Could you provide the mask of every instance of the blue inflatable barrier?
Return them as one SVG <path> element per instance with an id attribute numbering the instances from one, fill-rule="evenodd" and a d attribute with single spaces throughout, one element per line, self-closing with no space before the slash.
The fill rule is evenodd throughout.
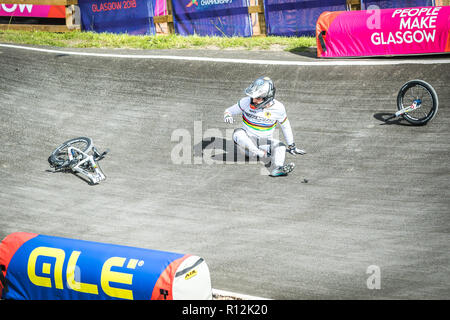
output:
<path id="1" fill-rule="evenodd" d="M 23 300 L 81 300 L 116 299 L 139 300 L 212 299 L 210 275 L 205 260 L 197 256 L 78 240 L 27 233 L 13 233 L 5 238 L 0 245 L 0 275 L 0 298 Z"/>

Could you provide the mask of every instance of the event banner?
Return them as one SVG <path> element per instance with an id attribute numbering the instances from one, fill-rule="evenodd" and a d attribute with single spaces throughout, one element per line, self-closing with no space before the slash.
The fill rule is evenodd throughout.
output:
<path id="1" fill-rule="evenodd" d="M 154 0 L 118 0 L 114 1 L 96 0 L 78 0 L 78 4 L 81 12 L 81 22 L 83 30 L 88 31 L 115 33 L 125 33 L 135 35 L 154 35 L 156 32 L 153 22 L 154 10 Z"/>
<path id="2" fill-rule="evenodd" d="M 117 245 L 20 232 L 8 235 L 0 244 L 0 299 L 25 300 L 146 300 L 212 299 L 212 292 L 209 270 L 203 258 L 197 256 Z"/>
<path id="3" fill-rule="evenodd" d="M 364 11 L 364 9 L 368 9 L 374 6 L 378 7 L 379 9 L 396 8 L 418 7 L 433 6 L 435 5 L 434 0 L 361 0 L 361 7 Z"/>
<path id="4" fill-rule="evenodd" d="M 65 6 L 38 5 L 26 4 L 0 4 L 0 16 L 28 17 L 41 18 L 65 18 L 66 16 Z"/>
<path id="5" fill-rule="evenodd" d="M 265 17 L 267 32 L 268 35 L 283 36 L 315 36 L 315 29 L 317 20 L 322 12 L 327 11 L 339 11 L 346 10 L 346 0 L 329 0 L 325 1 L 313 0 L 264 0 L 265 12 Z"/>
<path id="6" fill-rule="evenodd" d="M 174 25 L 176 33 L 183 35 L 190 35 L 195 34 L 203 36 L 237 36 L 248 37 L 252 35 L 252 26 L 248 10 L 248 0 L 172 0 L 173 10 Z"/>
<path id="7" fill-rule="evenodd" d="M 317 23 L 317 51 L 318 57 L 352 57 L 394 55 L 425 54 L 450 52 L 449 32 L 450 6 L 444 7 L 422 7 L 342 12 L 326 12 L 321 15 Z"/>

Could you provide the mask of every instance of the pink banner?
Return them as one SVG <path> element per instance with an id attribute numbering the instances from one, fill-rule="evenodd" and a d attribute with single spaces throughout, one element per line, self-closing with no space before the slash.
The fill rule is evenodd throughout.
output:
<path id="1" fill-rule="evenodd" d="M 65 18 L 65 6 L 36 5 L 28 4 L 0 4 L 0 16 L 28 17 L 45 18 Z"/>
<path id="2" fill-rule="evenodd" d="M 390 9 L 343 12 L 325 12 L 319 17 L 317 25 L 317 44 L 319 57 L 344 57 L 367 56 L 394 55 L 423 54 L 450 52 L 449 30 L 450 26 L 450 6 L 444 7 L 421 7 L 397 9 Z"/>
<path id="3" fill-rule="evenodd" d="M 166 0 L 155 0 L 155 4 L 154 13 L 155 16 L 160 16 L 167 15 L 167 13 Z"/>

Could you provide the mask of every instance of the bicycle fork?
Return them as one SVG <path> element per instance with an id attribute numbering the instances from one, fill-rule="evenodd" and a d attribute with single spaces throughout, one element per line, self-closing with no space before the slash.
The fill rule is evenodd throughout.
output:
<path id="1" fill-rule="evenodd" d="M 385 119 L 385 121 L 387 121 L 396 117 L 398 117 L 404 114 L 418 109 L 421 107 L 421 103 L 422 103 L 421 99 L 416 99 L 418 100 L 414 100 L 412 105 L 403 108 L 391 116 Z"/>
<path id="2" fill-rule="evenodd" d="M 422 101 L 419 99 L 415 100 L 414 100 L 412 105 L 404 108 L 400 110 L 395 113 L 396 116 L 400 116 L 401 115 L 412 111 L 420 108 Z"/>
<path id="3" fill-rule="evenodd" d="M 73 147 L 68 148 L 69 159 L 72 163 L 75 159 L 75 165 L 71 165 L 71 169 L 84 175 L 90 180 L 92 184 L 97 184 L 101 181 L 106 179 L 106 177 L 103 173 L 98 164 L 94 161 L 93 157 Z M 89 163 L 94 172 L 90 172 L 82 168 L 83 165 L 88 162 Z M 79 162 L 76 160 L 80 160 Z"/>

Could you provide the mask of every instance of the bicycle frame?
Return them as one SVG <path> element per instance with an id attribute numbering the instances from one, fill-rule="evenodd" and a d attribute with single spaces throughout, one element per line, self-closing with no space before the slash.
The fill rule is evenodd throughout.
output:
<path id="1" fill-rule="evenodd" d="M 395 115 L 397 117 L 409 112 L 419 109 L 421 106 L 422 101 L 419 99 L 415 100 L 414 100 L 412 105 L 404 108 L 396 112 Z"/>
<path id="2" fill-rule="evenodd" d="M 97 184 L 101 181 L 107 179 L 103 173 L 100 168 L 95 161 L 93 156 L 81 151 L 77 148 L 73 147 L 68 147 L 68 154 L 70 162 L 71 163 L 70 168 L 74 171 L 78 172 L 85 176 L 90 180 L 92 184 Z M 81 167 L 85 165 L 90 165 L 94 172 L 90 172 Z"/>

